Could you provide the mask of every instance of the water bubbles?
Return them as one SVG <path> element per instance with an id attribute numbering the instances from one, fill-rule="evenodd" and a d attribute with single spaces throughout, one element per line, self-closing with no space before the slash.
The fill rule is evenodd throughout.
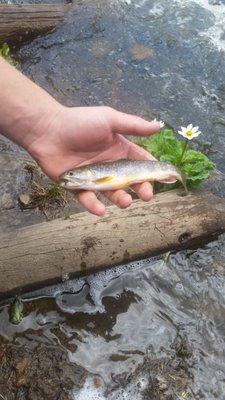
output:
<path id="1" fill-rule="evenodd" d="M 146 389 L 149 382 L 149 379 L 146 377 L 140 377 L 137 382 L 137 386 L 140 390 L 141 391 L 145 390 Z"/>
<path id="2" fill-rule="evenodd" d="M 106 400 L 106 398 L 104 395 L 104 387 L 102 383 L 102 381 L 100 387 L 96 387 L 95 383 L 95 379 L 94 379 L 91 377 L 89 377 L 85 382 L 85 383 L 82 389 L 77 393 L 76 389 L 72 394 L 74 400 Z"/>
<path id="3" fill-rule="evenodd" d="M 225 378 L 225 372 L 221 370 L 217 370 L 215 373 L 216 377 L 220 380 L 223 380 L 224 382 Z"/>
<path id="4" fill-rule="evenodd" d="M 116 63 L 116 66 L 117 64 L 118 68 L 123 69 L 127 66 L 127 62 L 126 61 L 122 59 L 118 59 Z"/>
<path id="5" fill-rule="evenodd" d="M 65 282 L 69 280 L 69 273 L 67 272 L 63 272 L 62 275 L 62 282 Z"/>
<path id="6" fill-rule="evenodd" d="M 175 288 L 178 292 L 183 292 L 184 290 L 183 284 L 181 282 L 177 282 L 179 283 L 176 283 Z"/>

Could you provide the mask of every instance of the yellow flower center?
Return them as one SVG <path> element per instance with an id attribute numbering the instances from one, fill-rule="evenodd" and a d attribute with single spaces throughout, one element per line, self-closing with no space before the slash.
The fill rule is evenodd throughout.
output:
<path id="1" fill-rule="evenodd" d="M 194 133 L 190 130 L 188 131 L 186 131 L 186 136 L 191 137 L 193 134 Z"/>

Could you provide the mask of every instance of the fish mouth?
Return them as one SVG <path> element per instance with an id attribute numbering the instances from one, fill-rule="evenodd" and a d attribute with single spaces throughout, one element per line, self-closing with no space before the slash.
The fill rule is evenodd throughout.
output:
<path id="1" fill-rule="evenodd" d="M 78 178 L 71 177 L 63 175 L 60 177 L 59 186 L 61 187 L 70 190 L 76 190 L 85 189 L 87 185 L 87 182 Z"/>
<path id="2" fill-rule="evenodd" d="M 59 182 L 60 187 L 75 189 L 79 189 L 82 185 L 82 181 L 77 180 L 68 178 L 64 176 L 60 180 L 60 184 Z"/>
<path id="3" fill-rule="evenodd" d="M 67 183 L 65 179 L 64 179 L 60 181 L 59 186 L 63 188 L 64 187 L 66 187 Z"/>

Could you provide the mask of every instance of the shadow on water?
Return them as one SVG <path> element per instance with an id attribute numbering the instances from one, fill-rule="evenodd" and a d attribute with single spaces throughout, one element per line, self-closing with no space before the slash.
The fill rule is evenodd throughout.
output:
<path id="1" fill-rule="evenodd" d="M 14 365 L 18 369 L 24 359 L 35 368 L 38 350 L 41 371 L 49 367 L 49 351 L 57 369 L 59 361 L 67 366 L 67 371 L 61 365 L 64 375 L 65 388 L 70 389 L 64 399 L 223 399 L 224 394 L 225 370 L 224 357 L 225 277 L 224 268 L 225 236 L 221 236 L 219 240 L 196 251 L 184 251 L 170 255 L 166 263 L 162 257 L 132 263 L 80 279 L 65 282 L 61 285 L 24 295 L 24 317 L 21 323 L 16 326 L 9 323 L 8 306 L 1 307 L 0 316 L 0 334 L 1 338 L 0 355 L 4 352 L 4 357 L 20 357 Z M 23 374 L 25 380 L 22 385 L 25 394 L 29 384 L 29 374 L 24 366 Z M 68 375 L 76 377 L 76 381 L 67 385 Z M 0 380 L 7 375 L 7 371 L 2 367 Z M 8 400 L 8 392 L 0 387 L 2 392 Z M 36 370 L 36 380 L 40 379 L 40 371 Z M 18 370 L 15 379 L 18 386 Z M 70 370 L 76 366 L 77 371 Z"/>

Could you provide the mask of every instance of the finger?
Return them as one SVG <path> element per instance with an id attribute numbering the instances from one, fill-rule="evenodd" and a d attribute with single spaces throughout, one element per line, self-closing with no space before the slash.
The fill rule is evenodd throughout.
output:
<path id="1" fill-rule="evenodd" d="M 104 205 L 104 204 L 99 201 L 94 193 L 90 191 L 84 191 L 77 194 L 76 197 L 82 206 L 88 211 L 93 214 L 98 215 L 96 216 L 101 216 L 105 214 L 106 209 Z"/>
<path id="2" fill-rule="evenodd" d="M 147 151 L 141 147 L 129 141 L 128 158 L 130 158 L 136 160 L 155 160 L 157 159 L 153 156 Z M 124 139 L 126 140 L 125 137 Z"/>
<path id="3" fill-rule="evenodd" d="M 162 123 L 158 121 L 153 121 L 149 122 L 140 117 L 134 115 L 123 113 L 113 109 L 110 110 L 109 117 L 112 131 L 115 133 L 120 133 L 125 135 L 146 136 L 154 133 L 160 130 L 162 126 Z"/>
<path id="4" fill-rule="evenodd" d="M 123 190 L 117 190 L 113 191 L 104 191 L 104 193 L 103 193 L 107 199 L 111 201 L 112 203 L 121 208 L 125 208 L 129 207 L 132 201 L 132 197 L 127 193 Z"/>
<path id="5" fill-rule="evenodd" d="M 148 182 L 144 182 L 140 184 L 131 185 L 133 186 L 131 187 L 142 201 L 146 201 L 147 202 L 151 200 L 152 200 L 153 196 L 153 190 L 152 185 Z"/>
<path id="6" fill-rule="evenodd" d="M 132 142 L 121 135 L 119 135 L 120 141 L 121 144 L 124 150 L 127 154 L 127 158 L 137 160 L 156 160 L 156 158 L 151 155 L 148 151 Z"/>

